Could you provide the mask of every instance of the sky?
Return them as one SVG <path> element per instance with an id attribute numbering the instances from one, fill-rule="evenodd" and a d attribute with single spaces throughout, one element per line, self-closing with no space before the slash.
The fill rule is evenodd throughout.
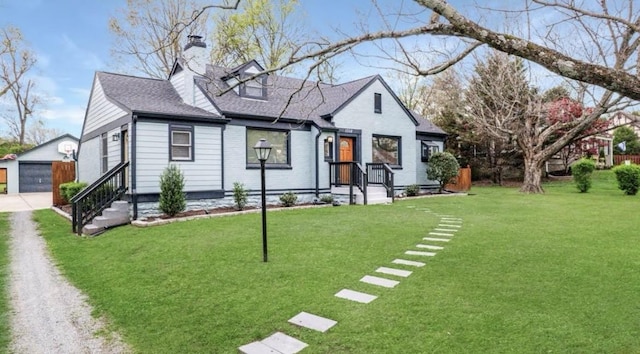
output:
<path id="1" fill-rule="evenodd" d="M 38 92 L 45 98 L 45 104 L 35 114 L 46 122 L 47 126 L 80 137 L 82 125 L 93 79 L 96 71 L 105 71 L 116 72 L 110 55 L 113 39 L 108 30 L 109 17 L 115 15 L 119 9 L 125 9 L 126 0 L 0 0 L 0 27 L 11 25 L 20 28 L 29 46 L 36 54 L 38 61 L 36 70 L 32 74 L 36 80 Z M 304 25 L 324 34 L 333 34 L 337 31 L 348 34 L 356 34 L 358 25 L 375 17 L 375 11 L 369 0 L 301 0 L 302 11 L 305 15 Z M 380 69 L 364 66 L 352 60 L 347 60 L 341 64 L 340 81 L 346 81 L 369 75 L 379 73 Z M 449 1 L 462 12 L 466 12 L 474 5 L 470 0 Z M 393 0 L 392 5 L 400 4 L 402 0 Z M 413 2 L 407 0 L 403 2 L 409 5 Z"/>

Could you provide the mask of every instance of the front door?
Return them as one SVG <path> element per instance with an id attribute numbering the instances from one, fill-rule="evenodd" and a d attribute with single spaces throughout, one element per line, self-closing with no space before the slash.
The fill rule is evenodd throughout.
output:
<path id="1" fill-rule="evenodd" d="M 351 162 L 355 160 L 354 156 L 355 138 L 351 137 L 340 137 L 340 162 Z M 351 164 L 340 164 L 339 183 L 341 184 L 349 184 L 351 171 Z"/>

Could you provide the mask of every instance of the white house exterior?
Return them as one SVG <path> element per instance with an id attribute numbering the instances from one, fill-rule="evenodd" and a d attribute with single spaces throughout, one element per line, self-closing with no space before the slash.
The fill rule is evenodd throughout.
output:
<path id="1" fill-rule="evenodd" d="M 274 146 L 267 164 L 266 185 L 268 198 L 274 203 L 283 192 L 293 191 L 303 202 L 333 191 L 330 180 L 330 164 L 339 161 L 355 161 L 364 166 L 371 162 L 387 163 L 394 171 L 394 193 L 401 193 L 407 185 L 419 184 L 424 188 L 435 187 L 436 183 L 426 179 L 426 153 L 442 150 L 446 134 L 440 129 L 407 109 L 379 75 L 337 85 L 329 85 L 273 75 L 263 75 L 231 88 L 239 80 L 246 80 L 264 71 L 254 60 L 231 70 L 204 64 L 205 46 L 195 35 L 185 49 L 185 60 L 177 61 L 167 81 L 100 72 L 96 73 L 82 131 L 78 160 L 80 180 L 91 183 L 123 161 L 130 161 L 127 178 L 128 198 L 132 203 L 133 217 L 157 213 L 160 175 L 168 165 L 177 165 L 183 173 L 189 208 L 206 208 L 233 205 L 232 192 L 234 182 L 242 183 L 256 202 L 260 192 L 260 169 L 253 148 L 258 139 L 265 138 Z"/>

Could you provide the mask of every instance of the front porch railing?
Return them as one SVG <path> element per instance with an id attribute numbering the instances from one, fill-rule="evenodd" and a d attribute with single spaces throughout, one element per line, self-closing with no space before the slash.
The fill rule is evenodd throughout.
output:
<path id="1" fill-rule="evenodd" d="M 72 228 L 74 233 L 82 234 L 82 229 L 107 208 L 115 201 L 120 199 L 128 189 L 126 185 L 126 171 L 129 164 L 128 161 L 119 164 L 106 173 L 93 183 L 84 189 L 70 200 L 72 204 Z"/>
<path id="2" fill-rule="evenodd" d="M 367 163 L 366 166 L 367 168 L 368 184 L 373 185 L 382 185 L 386 189 L 387 193 L 387 197 L 392 198 L 393 203 L 395 194 L 394 191 L 394 173 L 390 166 L 386 163 Z"/>
<path id="3" fill-rule="evenodd" d="M 355 204 L 353 191 L 355 186 L 362 192 L 365 206 L 367 203 L 367 186 L 368 180 L 366 171 L 359 163 L 352 161 L 348 161 L 344 162 L 329 162 L 330 167 L 329 172 L 330 186 L 341 187 L 349 187 L 349 196 L 350 204 Z"/>

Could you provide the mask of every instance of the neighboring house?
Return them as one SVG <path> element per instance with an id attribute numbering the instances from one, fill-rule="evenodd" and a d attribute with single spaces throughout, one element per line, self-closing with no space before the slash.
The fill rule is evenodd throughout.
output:
<path id="1" fill-rule="evenodd" d="M 393 173 L 393 194 L 401 193 L 406 186 L 417 183 L 423 188 L 437 188 L 437 182 L 426 179 L 426 166 L 429 154 L 443 149 L 446 133 L 425 119 L 408 110 L 380 76 L 373 76 L 337 85 L 330 85 L 270 74 L 264 74 L 232 88 L 237 83 L 262 72 L 263 68 L 254 60 L 230 70 L 206 64 L 207 48 L 198 36 L 191 36 L 184 52 L 185 59 L 176 62 L 167 80 L 145 78 L 102 72 L 96 72 L 84 122 L 78 158 L 79 180 L 91 183 L 112 169 L 124 168 L 122 162 L 129 162 L 129 171 L 126 175 L 127 198 L 132 202 L 133 216 L 157 214 L 160 175 L 167 166 L 174 164 L 183 172 L 189 208 L 208 208 L 233 205 L 232 192 L 234 182 L 243 183 L 253 201 L 257 202 L 260 191 L 260 168 L 253 147 L 260 138 L 265 138 L 274 146 L 266 165 L 266 188 L 270 203 L 275 203 L 283 192 L 291 191 L 299 195 L 299 202 L 309 202 L 320 195 L 345 193 L 348 182 L 358 182 L 355 162 L 368 171 L 369 179 L 382 176 L 385 162 Z"/>
<path id="2" fill-rule="evenodd" d="M 640 117 L 626 112 L 620 111 L 613 114 L 610 119 L 611 123 L 610 126 L 616 128 L 622 126 L 627 126 L 633 130 L 636 135 L 640 137 Z"/>
<path id="3" fill-rule="evenodd" d="M 75 137 L 69 134 L 65 134 L 17 155 L 10 155 L 0 158 L 0 193 L 10 193 L 8 194 L 35 192 L 52 192 L 52 162 L 71 159 L 73 152 L 77 150 L 79 140 Z"/>

